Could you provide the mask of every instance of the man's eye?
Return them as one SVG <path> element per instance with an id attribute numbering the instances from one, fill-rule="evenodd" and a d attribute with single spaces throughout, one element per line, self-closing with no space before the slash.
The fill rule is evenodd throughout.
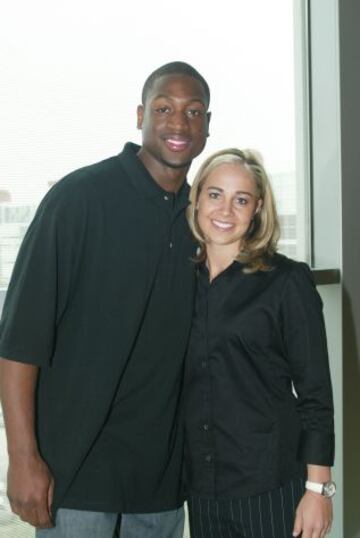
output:
<path id="1" fill-rule="evenodd" d="M 168 112 L 169 111 L 169 107 L 167 106 L 161 106 L 163 107 L 159 107 L 155 109 L 156 112 L 160 114 L 164 114 Z"/>
<path id="2" fill-rule="evenodd" d="M 203 114 L 202 110 L 198 109 L 189 109 L 187 112 L 188 116 L 190 117 L 194 117 L 201 116 Z"/>

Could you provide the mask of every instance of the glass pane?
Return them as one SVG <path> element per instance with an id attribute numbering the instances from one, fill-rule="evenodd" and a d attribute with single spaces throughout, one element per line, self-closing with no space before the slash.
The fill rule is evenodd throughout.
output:
<path id="1" fill-rule="evenodd" d="M 0 221 L 0 288 L 6 288 L 18 248 L 39 201 L 54 182 L 72 170 L 119 152 L 127 139 L 140 143 L 141 137 L 136 128 L 135 111 L 140 99 L 142 84 L 149 73 L 161 64 L 177 59 L 191 63 L 206 77 L 212 90 L 210 135 L 205 152 L 192 164 L 190 180 L 202 160 L 213 151 L 227 147 L 253 148 L 259 151 L 272 178 L 282 225 L 281 249 L 293 257 L 303 257 L 306 233 L 303 217 L 296 208 L 307 205 L 297 197 L 300 182 L 304 183 L 304 175 L 297 170 L 298 155 L 296 139 L 294 77 L 300 58 L 294 63 L 294 5 L 288 0 L 224 0 L 220 3 L 186 0 L 175 10 L 162 0 L 127 3 L 125 8 L 116 0 L 108 0 L 105 7 L 92 0 L 64 1 L 55 4 L 46 0 L 27 2 L 6 2 L 0 25 L 1 73 L 1 102 Z M 17 525 L 7 510 L 5 490 L 6 474 L 6 456 L 4 430 L 0 425 L 0 535 L 11 537 L 28 536 L 28 526 Z"/>
<path id="2" fill-rule="evenodd" d="M 125 15 L 114 0 L 108 2 L 106 10 L 83 0 L 71 4 L 67 1 L 58 6 L 39 0 L 34 4 L 23 4 L 20 14 L 16 2 L 7 5 L 1 28 L 2 62 L 2 87 L 0 189 L 0 287 L 7 287 L 15 256 L 28 223 L 41 197 L 55 181 L 71 170 L 118 152 L 126 140 L 141 141 L 135 126 L 135 111 L 143 81 L 152 69 L 167 61 L 180 58 L 194 64 L 209 81 L 212 91 L 212 118 L 211 133 L 206 150 L 192 167 L 191 176 L 201 160 L 211 152 L 227 146 L 250 147 L 259 150 L 272 177 L 283 227 L 282 250 L 294 256 L 304 257 L 298 247 L 303 231 L 297 225 L 296 195 L 294 62 L 293 3 L 286 0 L 225 0 L 221 5 L 197 3 L 186 0 L 173 18 L 161 0 L 142 5 L 140 18 L 137 3 L 127 4 L 126 21 L 136 21 L 136 29 L 130 24 L 121 24 Z M 124 51 L 130 49 L 132 54 L 125 56 Z"/>

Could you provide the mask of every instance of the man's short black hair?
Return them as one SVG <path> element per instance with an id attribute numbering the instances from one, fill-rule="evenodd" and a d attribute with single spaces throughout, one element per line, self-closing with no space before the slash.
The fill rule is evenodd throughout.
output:
<path id="1" fill-rule="evenodd" d="M 193 67 L 189 64 L 180 61 L 176 61 L 164 65 L 152 72 L 146 80 L 143 87 L 142 94 L 142 104 L 144 105 L 146 101 L 149 92 L 153 86 L 154 82 L 159 78 L 163 76 L 172 75 L 185 75 L 190 76 L 199 81 L 203 87 L 207 102 L 207 107 L 210 102 L 210 90 L 208 84 L 201 74 Z"/>

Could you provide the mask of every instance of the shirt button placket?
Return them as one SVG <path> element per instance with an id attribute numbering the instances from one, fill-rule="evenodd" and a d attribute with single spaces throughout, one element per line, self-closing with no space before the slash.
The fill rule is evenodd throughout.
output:
<path id="1" fill-rule="evenodd" d="M 204 352 L 205 356 L 201 361 L 201 368 L 204 381 L 203 403 L 204 405 L 204 420 L 201 426 L 203 432 L 205 452 L 204 459 L 207 469 L 207 476 L 206 480 L 209 487 L 214 488 L 215 482 L 215 478 L 214 474 L 215 470 L 214 464 L 214 440 L 213 436 L 215 432 L 211 432 L 212 410 L 211 377 L 211 372 L 209 358 L 208 328 L 208 318 L 209 314 L 208 307 L 208 299 L 209 289 L 207 289 L 205 294 L 204 301 L 205 314 L 204 319 L 205 321 L 203 329 L 204 347 Z"/>
<path id="2" fill-rule="evenodd" d="M 163 195 L 163 199 L 165 202 L 169 202 L 170 198 L 171 197 L 167 194 L 165 194 Z M 169 248 L 172 249 L 173 249 L 174 245 L 173 241 L 171 239 L 169 242 Z"/>

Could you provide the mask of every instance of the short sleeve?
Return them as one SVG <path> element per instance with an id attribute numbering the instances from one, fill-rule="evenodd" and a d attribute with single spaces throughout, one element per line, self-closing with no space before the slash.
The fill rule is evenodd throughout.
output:
<path id="1" fill-rule="evenodd" d="M 317 291 L 309 267 L 303 263 L 296 263 L 292 269 L 285 287 L 282 302 L 282 312 L 283 332 L 286 354 L 290 364 L 290 369 L 295 390 L 297 394 L 297 406 L 302 425 L 302 431 L 299 444 L 298 457 L 307 464 L 332 466 L 334 459 L 334 444 L 333 401 L 327 347 L 325 326 L 322 309 L 322 301 Z"/>
<path id="2" fill-rule="evenodd" d="M 0 326 L 0 356 L 7 359 L 42 366 L 47 365 L 52 359 L 56 335 L 56 325 L 67 301 L 72 269 L 75 265 L 72 252 L 79 249 L 79 244 L 75 244 L 74 228 L 77 224 L 72 216 L 81 212 L 81 204 L 74 209 L 75 201 L 69 202 L 62 194 L 61 187 L 56 186 L 42 201 L 31 224 L 28 229 L 18 254 L 6 296 Z"/>

